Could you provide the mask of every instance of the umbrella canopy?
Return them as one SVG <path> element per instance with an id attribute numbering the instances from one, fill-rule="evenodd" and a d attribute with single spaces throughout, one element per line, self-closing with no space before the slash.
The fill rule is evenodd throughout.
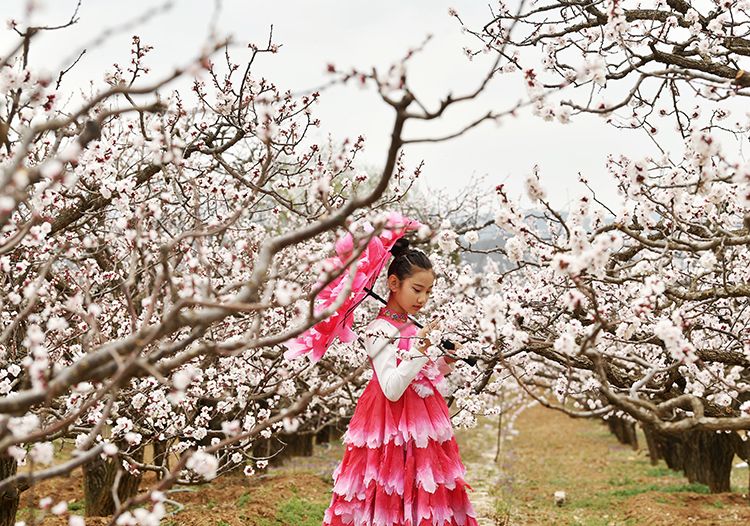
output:
<path id="1" fill-rule="evenodd" d="M 411 219 L 396 212 L 387 213 L 385 228 L 379 235 L 373 236 L 354 264 L 356 268 L 351 291 L 343 303 L 332 315 L 318 323 L 299 336 L 282 344 L 287 348 L 284 354 L 285 359 L 293 359 L 306 354 L 313 363 L 318 362 L 335 338 L 344 343 L 354 341 L 358 337 L 352 330 L 354 308 L 368 295 L 367 289 L 371 289 L 390 255 L 390 251 L 394 244 L 409 231 L 417 230 L 423 226 L 420 222 Z M 344 291 L 349 276 L 347 272 L 343 272 L 319 293 L 315 309 L 316 314 L 331 306 Z M 328 259 L 327 268 L 342 269 L 355 251 L 353 236 L 349 232 L 335 243 L 336 256 Z M 366 227 L 368 233 L 374 230 L 369 223 Z"/>

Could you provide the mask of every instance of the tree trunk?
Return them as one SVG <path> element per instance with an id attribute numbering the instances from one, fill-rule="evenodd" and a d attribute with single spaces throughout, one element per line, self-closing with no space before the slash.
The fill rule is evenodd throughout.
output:
<path id="1" fill-rule="evenodd" d="M 745 440 L 743 440 L 739 433 L 734 432 L 729 436 L 731 436 L 733 447 L 735 454 L 747 463 L 750 464 L 750 438 L 746 436 Z M 750 500 L 750 465 L 748 468 L 748 484 L 747 499 Z"/>
<path id="2" fill-rule="evenodd" d="M 625 433 L 627 442 L 626 443 L 630 445 L 634 451 L 638 451 L 638 445 L 637 428 L 635 422 L 631 422 L 623 421 L 623 425 L 625 429 Z"/>
<path id="3" fill-rule="evenodd" d="M 650 462 L 652 466 L 656 466 L 658 464 L 658 460 L 661 458 L 658 444 L 652 427 L 642 424 L 642 428 L 645 437 L 649 454 Z"/>
<path id="4" fill-rule="evenodd" d="M 676 471 L 684 471 L 685 460 L 684 459 L 684 450 L 682 441 L 680 437 L 665 435 L 654 432 L 654 439 L 658 446 L 660 457 L 664 459 L 669 468 Z"/>
<path id="5" fill-rule="evenodd" d="M 330 440 L 333 441 L 338 440 L 342 438 L 346 430 L 350 418 L 339 420 L 336 424 L 332 425 L 330 432 Z"/>
<path id="6" fill-rule="evenodd" d="M 324 444 L 334 442 L 342 437 L 346 428 L 346 424 L 341 421 L 336 421 L 325 425 L 319 432 L 315 434 L 315 444 Z"/>
<path id="7" fill-rule="evenodd" d="M 698 436 L 690 432 L 681 435 L 684 454 L 683 469 L 685 475 L 690 483 L 702 483 L 700 466 L 702 461 L 700 447 Z"/>
<path id="8" fill-rule="evenodd" d="M 83 465 L 85 505 L 86 516 L 105 516 L 112 515 L 116 508 L 112 490 L 117 476 L 118 468 L 122 470 L 118 486 L 117 495 L 121 503 L 137 494 L 142 474 L 133 475 L 121 467 L 121 462 L 119 458 L 103 460 L 98 455 L 95 459 Z M 137 461 L 142 461 L 144 449 L 142 446 L 131 455 Z"/>
<path id="9" fill-rule="evenodd" d="M 282 445 L 275 435 L 269 438 L 257 438 L 253 447 L 252 456 L 256 459 L 268 459 L 268 466 L 276 466 L 281 465 L 284 457 L 284 452 L 282 449 Z M 264 471 L 264 469 L 258 471 Z"/>
<path id="10" fill-rule="evenodd" d="M 20 494 L 18 490 L 14 488 L 0 492 L 0 526 L 12 526 L 15 524 L 16 514 L 18 509 Z M 0 480 L 3 480 L 16 474 L 17 470 L 17 463 L 14 458 L 7 456 L 0 456 Z"/>
<path id="11" fill-rule="evenodd" d="M 305 457 L 313 456 L 314 452 L 314 435 L 311 433 L 304 433 L 303 438 L 302 446 L 303 446 L 302 452 L 302 456 L 307 456 Z"/>
<path id="12" fill-rule="evenodd" d="M 685 439 L 688 453 L 686 466 L 694 475 L 695 480 L 708 486 L 712 493 L 730 491 L 730 478 L 734 451 L 733 442 L 731 434 L 699 430 L 687 433 Z"/>
<path id="13" fill-rule="evenodd" d="M 638 449 L 637 435 L 636 431 L 635 422 L 628 421 L 616 416 L 611 416 L 606 420 L 611 433 L 614 434 L 620 443 L 631 446 L 634 450 Z"/>
<path id="14" fill-rule="evenodd" d="M 501 410 L 498 415 L 497 434 L 496 449 L 496 453 L 494 458 L 494 462 L 497 463 L 499 462 L 502 450 L 503 442 L 502 428 L 503 420 L 503 416 L 504 412 Z M 501 392 L 501 397 L 500 406 L 504 401 L 504 397 L 505 391 L 504 388 Z"/>
<path id="15" fill-rule="evenodd" d="M 280 439 L 287 444 L 285 447 L 285 458 L 288 458 L 298 456 L 312 456 L 314 444 L 313 442 L 314 436 L 312 433 L 301 433 L 299 434 L 281 434 Z"/>
<path id="16" fill-rule="evenodd" d="M 324 444 L 330 442 L 331 432 L 331 424 L 326 424 L 315 436 L 315 444 Z"/>
<path id="17" fill-rule="evenodd" d="M 734 433 L 717 433 L 712 431 L 694 430 L 675 436 L 653 433 L 654 440 L 658 445 L 659 454 L 672 470 L 682 470 L 689 482 L 706 484 L 712 493 L 730 491 L 730 477 L 733 457 L 735 453 L 735 442 Z"/>
<path id="18" fill-rule="evenodd" d="M 168 442 L 165 440 L 157 440 L 152 443 L 153 453 L 153 461 L 154 465 L 166 467 L 169 470 L 168 446 Z M 162 480 L 164 474 L 161 472 L 157 472 L 157 480 Z"/>

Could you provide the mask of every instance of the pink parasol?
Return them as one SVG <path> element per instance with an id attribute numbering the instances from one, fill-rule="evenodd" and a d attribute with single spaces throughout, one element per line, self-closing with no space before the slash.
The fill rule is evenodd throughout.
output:
<path id="1" fill-rule="evenodd" d="M 420 222 L 411 219 L 396 212 L 390 212 L 387 216 L 384 230 L 377 236 L 373 236 L 355 263 L 356 267 L 355 274 L 350 294 L 336 312 L 326 319 L 322 320 L 295 339 L 283 343 L 287 348 L 283 356 L 289 360 L 307 354 L 313 363 L 318 362 L 335 338 L 346 344 L 354 340 L 358 337 L 352 330 L 354 308 L 368 295 L 368 289 L 372 288 L 390 255 L 390 251 L 394 244 L 409 231 L 418 229 L 423 226 Z M 319 292 L 316 314 L 334 303 L 345 288 L 349 273 L 344 272 Z M 336 256 L 327 260 L 329 268 L 341 269 L 354 252 L 354 241 L 350 232 L 341 238 L 335 244 Z M 374 230 L 369 225 L 369 233 Z"/>

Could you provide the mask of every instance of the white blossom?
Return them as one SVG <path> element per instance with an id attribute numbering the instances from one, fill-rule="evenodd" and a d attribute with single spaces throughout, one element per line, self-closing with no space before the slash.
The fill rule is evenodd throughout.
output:
<path id="1" fill-rule="evenodd" d="M 47 465 L 51 464 L 54 458 L 54 445 L 50 442 L 43 442 L 34 444 L 29 454 L 30 458 L 36 463 Z"/>
<path id="2" fill-rule="evenodd" d="M 479 236 L 477 232 L 475 231 L 469 231 L 464 236 L 466 241 L 469 245 L 473 245 L 479 241 Z"/>
<path id="3" fill-rule="evenodd" d="M 203 450 L 195 450 L 186 463 L 186 468 L 191 470 L 200 476 L 207 480 L 215 478 L 217 473 L 218 465 L 218 461 L 215 456 L 204 452 Z"/>

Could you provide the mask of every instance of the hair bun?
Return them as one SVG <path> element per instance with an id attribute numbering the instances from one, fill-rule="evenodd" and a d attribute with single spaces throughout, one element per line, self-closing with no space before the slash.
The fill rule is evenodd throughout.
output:
<path id="1" fill-rule="evenodd" d="M 410 244 L 408 239 L 403 237 L 398 239 L 390 250 L 394 257 L 397 258 L 406 253 L 409 249 Z"/>

